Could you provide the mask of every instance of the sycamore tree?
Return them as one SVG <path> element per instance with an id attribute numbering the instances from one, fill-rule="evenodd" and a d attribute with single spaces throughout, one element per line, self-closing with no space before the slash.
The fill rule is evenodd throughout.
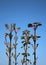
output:
<path id="1" fill-rule="evenodd" d="M 12 46 L 12 40 L 13 34 L 12 36 L 13 28 L 11 23 L 10 27 L 8 24 L 5 24 L 5 26 L 8 31 L 8 33 L 5 33 L 5 44 L 7 48 L 6 50 L 6 54 L 8 57 L 9 61 L 8 65 L 11 65 L 11 58 L 12 54 L 11 56 Z"/>
<path id="2" fill-rule="evenodd" d="M 14 24 L 13 27 L 15 35 L 14 37 L 14 41 L 13 48 L 14 46 L 15 53 L 12 53 L 13 58 L 14 56 L 15 61 L 12 62 L 16 65 L 19 64 L 17 63 L 17 59 L 20 54 L 19 52 L 17 55 L 17 47 L 18 43 L 17 42 L 18 38 L 17 34 L 20 29 L 20 27 L 16 28 L 16 24 Z"/>
<path id="3" fill-rule="evenodd" d="M 17 56 L 16 52 L 17 46 L 17 41 L 18 37 L 17 34 L 20 29 L 20 27 L 18 28 L 16 28 L 16 24 L 10 24 L 12 25 L 5 24 L 5 26 L 8 31 L 8 33 L 5 33 L 5 44 L 7 49 L 6 50 L 6 54 L 8 57 L 8 61 L 9 59 L 8 65 L 11 65 L 11 57 L 13 56 L 15 60 L 14 64 L 15 62 L 15 65 L 17 65 L 17 58 L 20 54 L 19 52 Z M 15 55 L 13 51 L 13 53 L 10 51 L 12 51 L 13 48 L 15 51 Z M 12 46 L 12 41 L 15 41 L 13 45 Z M 15 37 L 13 33 L 13 31 L 15 33 Z M 14 40 L 13 38 L 14 36 Z"/>
<path id="4" fill-rule="evenodd" d="M 22 52 L 23 58 L 21 61 L 22 65 L 28 65 L 27 63 L 28 61 L 31 65 L 31 62 L 28 58 L 29 55 L 30 57 L 30 53 L 27 52 L 28 48 L 30 48 L 30 44 L 31 44 L 29 40 L 30 40 L 31 36 L 30 35 L 30 31 L 27 30 L 23 31 L 22 38 L 21 36 L 23 46 L 21 48 L 25 49 L 24 50 L 23 54 Z M 29 46 L 28 47 L 28 45 L 29 45 Z"/>
<path id="5" fill-rule="evenodd" d="M 36 22 L 32 24 L 30 23 L 29 22 L 28 27 L 30 27 L 34 30 L 34 34 L 31 36 L 33 40 L 34 44 L 31 44 L 33 48 L 34 52 L 33 51 L 34 59 L 33 65 L 36 65 L 36 61 L 38 57 L 36 57 L 36 50 L 39 44 L 36 44 L 36 40 L 39 40 L 37 39 L 41 37 L 39 36 L 37 36 L 36 33 L 37 28 L 42 25 L 40 22 Z"/>

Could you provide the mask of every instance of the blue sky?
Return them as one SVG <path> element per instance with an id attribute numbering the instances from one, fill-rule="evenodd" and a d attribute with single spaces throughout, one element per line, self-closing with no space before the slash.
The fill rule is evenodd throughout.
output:
<path id="1" fill-rule="evenodd" d="M 32 23 L 38 21 L 42 23 L 42 26 L 37 29 L 37 35 L 40 35 L 42 37 L 36 42 L 39 43 L 39 46 L 37 50 L 37 56 L 39 57 L 37 61 L 37 65 L 46 65 L 46 51 L 45 53 L 46 47 L 46 0 L 0 0 L 0 65 L 8 65 L 7 62 L 8 64 L 8 59 L 5 53 L 6 52 L 6 48 L 4 44 L 4 36 L 5 32 L 7 32 L 5 28 L 5 25 L 6 23 L 11 24 L 16 23 L 17 27 L 21 27 L 21 29 L 18 34 L 18 49 L 17 50 L 20 52 L 21 50 L 21 54 L 23 49 L 19 49 L 22 45 L 21 43 L 21 39 L 22 31 L 26 29 L 30 30 L 32 35 L 33 31 L 33 30 L 28 28 L 28 26 L 27 28 L 28 23 Z M 29 50 L 30 53 L 31 51 L 31 56 L 30 58 L 33 62 L 33 54 L 32 56 L 33 51 L 32 46 Z M 22 55 L 20 55 L 19 59 L 18 57 L 19 61 L 18 59 L 19 62 L 18 65 L 22 65 L 21 64 L 19 60 L 21 59 Z M 31 40 L 30 41 L 33 43 Z"/>

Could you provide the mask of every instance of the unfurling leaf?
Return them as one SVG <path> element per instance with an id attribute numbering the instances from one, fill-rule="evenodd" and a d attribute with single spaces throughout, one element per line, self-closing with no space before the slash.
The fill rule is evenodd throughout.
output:
<path id="1" fill-rule="evenodd" d="M 16 24 L 14 24 L 12 25 L 13 29 L 14 31 L 15 29 Z"/>
<path id="2" fill-rule="evenodd" d="M 23 44 L 25 41 L 22 41 Z"/>
<path id="3" fill-rule="evenodd" d="M 19 28 L 15 28 L 15 32 L 17 33 L 20 29 L 20 26 Z"/>
<path id="4" fill-rule="evenodd" d="M 40 44 L 37 44 L 37 48 L 38 46 Z"/>
<path id="5" fill-rule="evenodd" d="M 21 54 L 19 53 L 18 53 L 17 57 Z"/>
<path id="6" fill-rule="evenodd" d="M 29 22 L 28 27 L 32 27 L 34 30 L 34 25 L 30 23 Z"/>
<path id="7" fill-rule="evenodd" d="M 28 55 L 29 56 L 30 56 L 29 52 Z"/>
<path id="8" fill-rule="evenodd" d="M 7 57 L 8 55 L 8 53 L 6 52 Z"/>
<path id="9" fill-rule="evenodd" d="M 40 22 L 36 22 L 32 24 L 36 24 L 37 26 L 41 26 L 42 24 Z"/>
<path id="10" fill-rule="evenodd" d="M 20 47 L 23 48 L 23 47 L 24 46 Z"/>
<path id="11" fill-rule="evenodd" d="M 9 29 L 9 25 L 7 24 L 5 24 L 5 26 L 8 30 Z"/>

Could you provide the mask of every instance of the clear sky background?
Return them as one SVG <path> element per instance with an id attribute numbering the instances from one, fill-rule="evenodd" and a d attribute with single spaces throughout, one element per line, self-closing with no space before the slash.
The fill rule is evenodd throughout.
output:
<path id="1" fill-rule="evenodd" d="M 22 31 L 26 29 L 27 29 L 31 31 L 31 35 L 33 32 L 33 30 L 28 28 L 28 26 L 27 28 L 28 23 L 32 23 L 38 21 L 42 23 L 42 26 L 37 29 L 37 35 L 40 35 L 42 37 L 36 42 L 39 43 L 39 47 L 37 49 L 37 56 L 39 57 L 37 61 L 37 65 L 46 65 L 46 0 L 0 0 L 0 65 L 8 65 L 8 59 L 5 53 L 6 52 L 6 48 L 4 44 L 4 35 L 6 31 L 7 33 L 6 27 L 5 29 L 5 25 L 6 23 L 11 24 L 16 23 L 17 27 L 21 27 L 21 29 L 18 33 L 18 41 L 17 52 L 18 50 L 21 54 L 22 53 L 23 49 L 19 48 L 23 45 L 21 43 L 21 39 Z M 33 63 L 33 54 L 32 56 L 33 50 L 31 46 L 29 47 L 31 47 L 28 52 L 30 52 L 31 55 L 30 58 L 32 61 Z M 18 61 L 18 65 L 21 65 L 21 61 L 20 60 L 22 59 L 22 55 L 21 55 L 17 58 L 20 59 Z M 32 43 L 33 45 L 33 42 L 34 41 L 30 40 Z"/>

